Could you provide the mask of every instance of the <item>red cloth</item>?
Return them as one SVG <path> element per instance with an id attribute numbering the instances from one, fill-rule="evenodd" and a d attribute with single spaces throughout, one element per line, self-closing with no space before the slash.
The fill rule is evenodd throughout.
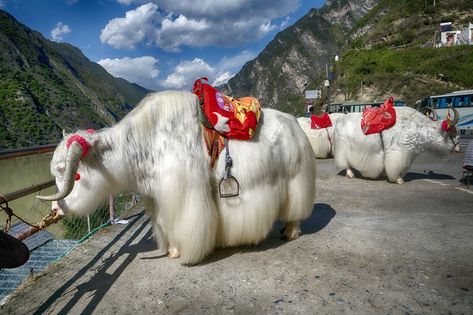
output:
<path id="1" fill-rule="evenodd" d="M 76 142 L 82 147 L 83 151 L 81 156 L 82 158 L 86 156 L 91 146 L 87 140 L 81 136 L 76 134 L 73 134 L 67 139 L 66 144 L 67 150 L 71 146 L 73 142 Z"/>
<path id="2" fill-rule="evenodd" d="M 446 132 L 450 131 L 454 126 L 451 125 L 451 118 L 449 110 L 448 112 L 447 110 L 446 119 L 442 121 L 441 125 L 441 129 Z"/>
<path id="3" fill-rule="evenodd" d="M 260 114 L 260 107 L 259 102 L 255 99 L 250 97 L 246 97 L 238 99 L 233 98 L 225 95 L 210 85 L 202 82 L 209 80 L 204 77 L 195 81 L 193 91 L 198 97 L 201 103 L 203 112 L 207 119 L 215 129 L 224 136 L 233 139 L 247 140 L 251 138 L 255 131 Z"/>
<path id="4" fill-rule="evenodd" d="M 393 97 L 390 97 L 383 105 L 378 108 L 366 107 L 362 113 L 361 126 L 362 131 L 365 135 L 382 132 L 382 131 L 391 127 L 395 124 L 396 120 L 396 113 L 394 109 Z"/>
<path id="5" fill-rule="evenodd" d="M 332 123 L 330 117 L 327 113 L 323 113 L 321 116 L 313 115 L 311 115 L 311 129 L 321 129 L 326 128 L 332 126 Z"/>

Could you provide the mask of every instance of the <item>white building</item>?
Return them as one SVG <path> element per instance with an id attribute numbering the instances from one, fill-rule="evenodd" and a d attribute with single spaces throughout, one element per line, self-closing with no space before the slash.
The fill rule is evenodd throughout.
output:
<path id="1" fill-rule="evenodd" d="M 473 24 L 471 23 L 461 31 L 452 29 L 452 22 L 445 22 L 440 24 L 440 43 L 437 44 L 437 48 L 438 47 L 461 45 L 473 45 Z"/>

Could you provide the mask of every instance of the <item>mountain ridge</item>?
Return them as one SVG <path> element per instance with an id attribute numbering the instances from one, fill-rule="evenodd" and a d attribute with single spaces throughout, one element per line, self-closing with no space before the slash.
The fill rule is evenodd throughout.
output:
<path id="1" fill-rule="evenodd" d="M 252 95 L 261 99 L 264 106 L 273 107 L 292 113 L 291 105 L 294 95 L 303 93 L 304 88 L 317 79 L 332 56 L 338 53 L 344 43 L 344 33 L 349 31 L 354 24 L 381 0 L 354 1 L 340 0 L 329 0 L 321 9 L 312 9 L 295 23 L 279 33 L 275 37 L 256 58 L 245 64 L 240 72 L 228 81 L 224 88 L 225 92 L 240 96 L 247 95 Z"/>
<path id="2" fill-rule="evenodd" d="M 39 32 L 32 30 L 18 21 L 7 12 L 0 10 L 0 149 L 24 147 L 58 142 L 62 136 L 62 130 L 72 131 L 79 128 L 100 128 L 112 125 L 132 109 L 150 91 L 137 85 L 112 76 L 102 67 L 86 58 L 79 49 L 69 44 L 53 42 L 43 37 Z"/>

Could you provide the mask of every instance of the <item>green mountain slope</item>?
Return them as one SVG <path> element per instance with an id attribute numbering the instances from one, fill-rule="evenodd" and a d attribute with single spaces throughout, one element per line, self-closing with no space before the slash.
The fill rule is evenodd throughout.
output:
<path id="1" fill-rule="evenodd" d="M 99 65 L 88 60 L 79 49 L 67 44 L 53 42 L 46 39 L 39 33 L 31 30 L 17 21 L 9 14 L 0 10 L 0 149 L 23 147 L 57 142 L 61 137 L 63 128 L 69 131 L 79 128 L 98 128 L 113 124 L 130 111 L 137 102 L 146 95 L 149 91 L 137 85 L 111 76 Z"/>
<path id="2" fill-rule="evenodd" d="M 406 101 L 408 105 L 414 105 L 416 101 L 425 96 L 457 90 L 473 88 L 473 78 L 469 74 L 473 72 L 473 46 L 464 45 L 451 47 L 434 48 L 440 40 L 439 23 L 452 21 L 454 29 L 460 30 L 470 22 L 473 22 L 473 2 L 465 0 L 437 0 L 435 7 L 432 1 L 418 0 L 406 1 L 384 0 L 370 12 L 352 29 L 340 61 L 336 66 L 337 78 L 334 83 L 334 91 L 343 90 L 343 96 L 352 99 L 384 99 L 390 94 Z M 339 93 L 338 100 L 343 100 Z"/>

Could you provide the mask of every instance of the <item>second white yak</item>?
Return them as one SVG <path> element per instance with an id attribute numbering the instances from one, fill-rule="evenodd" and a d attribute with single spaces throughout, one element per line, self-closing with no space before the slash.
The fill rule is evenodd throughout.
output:
<path id="1" fill-rule="evenodd" d="M 458 113 L 454 109 L 455 117 L 450 123 L 451 127 L 448 131 L 442 130 L 440 121 L 433 121 L 422 113 L 410 107 L 395 107 L 396 115 L 396 122 L 394 126 L 379 133 L 365 135 L 360 128 L 362 113 L 350 113 L 338 120 L 334 132 L 334 158 L 336 167 L 346 169 L 346 175 L 350 178 L 354 177 L 353 169 L 358 170 L 363 177 L 376 178 L 385 174 L 390 182 L 404 183 L 404 177 L 416 157 L 424 151 L 450 152 L 459 150 L 457 131 L 455 126 L 458 121 Z"/>
<path id="2" fill-rule="evenodd" d="M 332 122 L 332 126 L 326 128 L 316 129 L 311 129 L 311 119 L 307 117 L 301 117 L 297 118 L 297 120 L 302 129 L 307 136 L 310 142 L 315 154 L 316 158 L 321 159 L 328 158 L 332 156 L 333 141 L 333 137 L 334 127 L 336 122 L 339 118 L 344 116 L 346 114 L 340 113 L 333 113 L 329 115 Z"/>

